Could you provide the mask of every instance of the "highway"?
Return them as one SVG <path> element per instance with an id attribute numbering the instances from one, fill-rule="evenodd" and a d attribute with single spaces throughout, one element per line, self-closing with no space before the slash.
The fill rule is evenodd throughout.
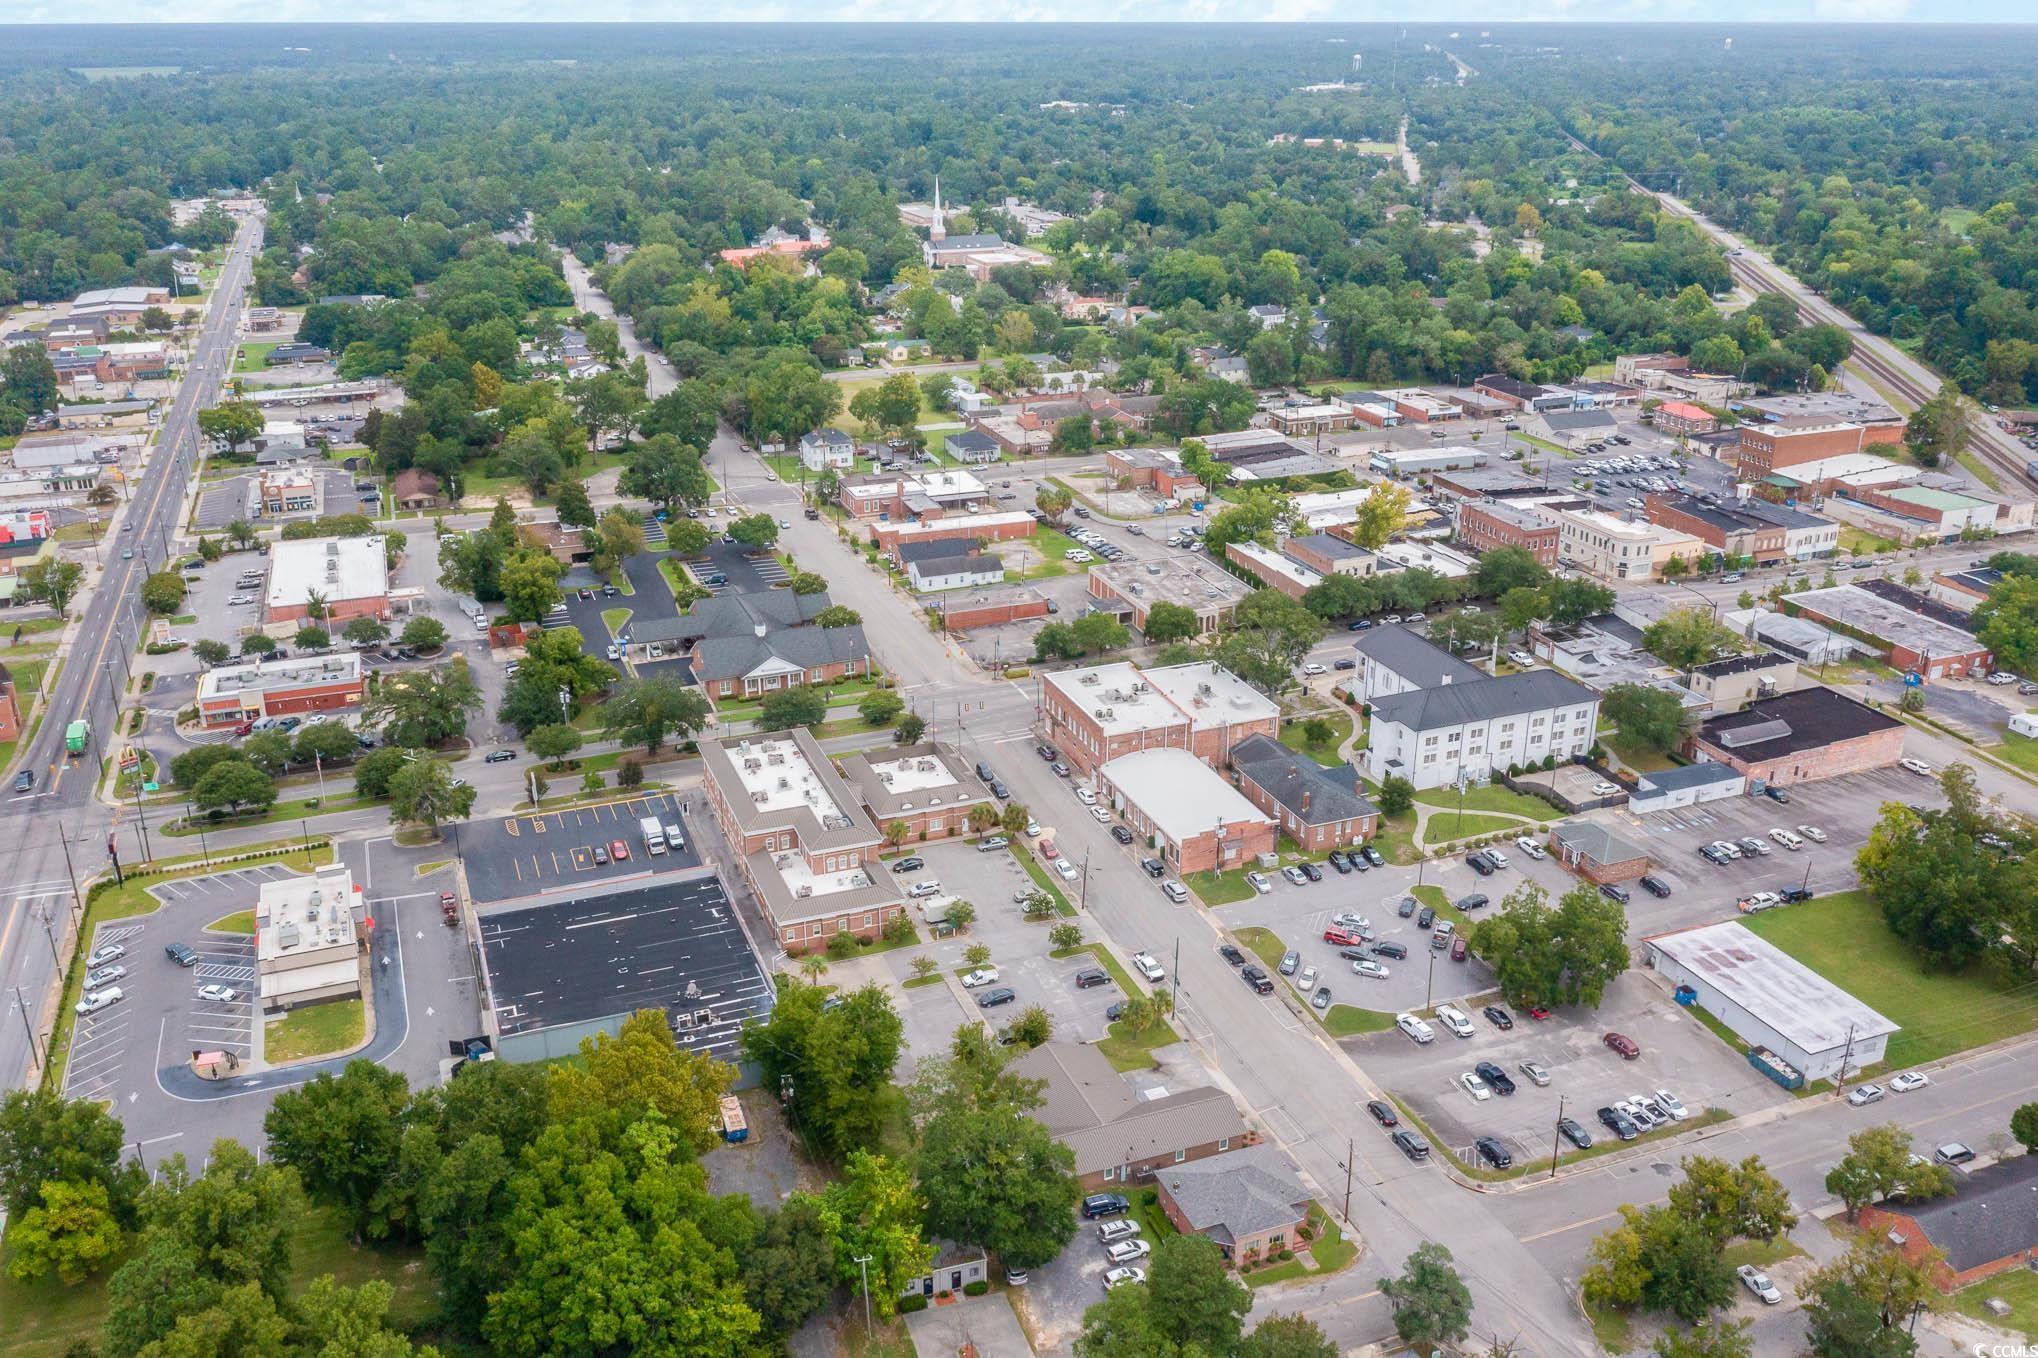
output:
<path id="1" fill-rule="evenodd" d="M 262 223 L 251 217 L 240 226 L 205 316 L 181 384 L 124 507 L 76 622 L 59 648 L 58 668 L 41 721 L 19 767 L 37 773 L 37 790 L 0 803 L 4 896 L 0 911 L 0 993 L 12 1014 L 0 1028 L 0 1081 L 11 1089 L 38 1079 L 45 1041 L 77 917 L 73 886 L 105 865 L 107 829 L 114 829 L 123 863 L 143 858 L 140 831 L 95 798 L 95 776 L 107 749 L 144 622 L 138 594 L 144 578 L 169 560 L 195 462 L 198 411 L 213 402 L 231 358 L 254 255 L 261 247 Z M 92 753 L 73 762 L 64 755 L 64 730 L 82 716 L 95 734 Z"/>

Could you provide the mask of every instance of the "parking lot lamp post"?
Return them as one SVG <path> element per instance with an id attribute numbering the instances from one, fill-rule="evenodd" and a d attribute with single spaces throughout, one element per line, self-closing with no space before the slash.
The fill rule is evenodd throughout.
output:
<path id="1" fill-rule="evenodd" d="M 862 1288 L 866 1325 L 866 1335 L 869 1335 L 871 1328 L 870 1303 L 869 1299 L 867 1266 L 874 1256 L 867 1255 L 855 1256 L 855 1260 L 859 1265 L 860 1272 L 862 1279 Z"/>
<path id="2" fill-rule="evenodd" d="M 1558 1112 L 1557 1125 L 1553 1130 L 1553 1139 L 1550 1172 L 1551 1177 L 1555 1177 L 1557 1170 L 1562 1123 L 1564 1119 L 1565 1097 L 1560 1094 L 1560 1100 Z"/>
<path id="3" fill-rule="evenodd" d="M 1432 1008 L 1431 1002 L 1433 989 L 1434 968 L 1437 950 L 1433 948 L 1429 952 L 1428 977 L 1426 981 L 1425 1004 L 1425 1009 Z"/>
<path id="4" fill-rule="evenodd" d="M 196 816 L 193 804 L 187 798 L 187 821 L 196 828 L 201 841 L 201 857 L 204 864 L 209 866 L 209 850 L 204 834 L 202 820 Z"/>

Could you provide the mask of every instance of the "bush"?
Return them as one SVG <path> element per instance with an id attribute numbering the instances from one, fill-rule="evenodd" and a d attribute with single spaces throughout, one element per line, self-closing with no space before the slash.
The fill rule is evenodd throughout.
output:
<path id="1" fill-rule="evenodd" d="M 988 1281 L 980 1279 L 967 1283 L 963 1289 L 966 1296 L 972 1297 L 985 1295 L 989 1291 L 990 1285 Z"/>
<path id="2" fill-rule="evenodd" d="M 180 641 L 150 642 L 144 648 L 145 654 L 155 656 L 173 653 L 184 649 L 187 643 Z"/>
<path id="3" fill-rule="evenodd" d="M 916 1293 L 900 1299 L 896 1309 L 901 1314 L 908 1314 L 917 1313 L 926 1309 L 928 1305 L 928 1300 L 924 1295 Z"/>
<path id="4" fill-rule="evenodd" d="M 859 950 L 859 944 L 855 935 L 848 932 L 839 932 L 831 937 L 826 947 L 826 955 L 833 960 L 842 960 L 855 956 Z"/>
<path id="5" fill-rule="evenodd" d="M 639 787 L 644 781 L 644 768 L 642 762 L 634 759 L 628 759 L 619 762 L 616 773 L 616 783 L 619 788 Z"/>
<path id="6" fill-rule="evenodd" d="M 910 917 L 902 911 L 883 927 L 882 936 L 888 943 L 903 943 L 916 937 L 916 930 Z"/>

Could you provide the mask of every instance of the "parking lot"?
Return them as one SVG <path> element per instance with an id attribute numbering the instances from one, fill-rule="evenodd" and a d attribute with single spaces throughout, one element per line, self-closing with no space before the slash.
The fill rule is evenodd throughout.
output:
<path id="1" fill-rule="evenodd" d="M 153 915 L 107 922 L 88 940 L 94 950 L 111 945 L 125 950 L 112 964 L 125 968 L 125 974 L 110 982 L 125 993 L 121 1002 L 77 1020 L 65 1073 L 65 1097 L 118 1101 L 141 1084 L 153 1085 L 157 1062 L 175 1063 L 195 1051 L 228 1051 L 245 1062 L 252 1054 L 255 976 L 253 935 L 213 933 L 205 927 L 230 914 L 253 908 L 263 882 L 300 875 L 294 867 L 271 863 L 157 884 L 149 891 L 162 905 Z M 176 964 L 163 951 L 171 943 L 182 943 L 199 957 L 190 969 Z M 224 985 L 236 993 L 230 1003 L 201 999 L 197 991 L 204 985 Z"/>
<path id="2" fill-rule="evenodd" d="M 683 815 L 677 796 L 660 795 L 463 825 L 459 836 L 461 859 L 471 900 L 479 905 L 699 867 L 700 862 L 693 828 Z M 653 815 L 663 824 L 682 824 L 685 846 L 654 856 L 646 850 L 638 821 Z M 612 849 L 620 841 L 628 857 L 618 859 Z"/>
<path id="3" fill-rule="evenodd" d="M 1668 1088 L 1690 1112 L 1685 1128 L 1715 1107 L 1737 1117 L 1789 1100 L 1790 1095 L 1751 1069 L 1737 1053 L 1681 1010 L 1648 975 L 1630 972 L 1610 986 L 1598 1011 L 1560 1010 L 1541 1022 L 1511 1010 L 1513 1030 L 1501 1031 L 1472 1005 L 1461 1006 L 1474 1026 L 1471 1038 L 1456 1038 L 1439 1022 L 1433 1042 L 1420 1046 L 1398 1030 L 1367 1035 L 1359 1041 L 1364 1066 L 1382 1085 L 1416 1112 L 1445 1146 L 1470 1164 L 1474 1138 L 1492 1135 L 1506 1146 L 1516 1165 L 1548 1160 L 1559 1114 L 1575 1119 L 1597 1143 L 1614 1135 L 1598 1121 L 1595 1110 L 1616 1100 Z M 1513 1078 L 1518 1092 L 1478 1100 L 1457 1082 L 1480 1061 L 1491 1061 Z M 1630 1062 L 1603 1042 L 1607 1031 L 1620 1032 L 1638 1043 L 1642 1055 Z M 1519 1068 L 1531 1060 L 1549 1071 L 1550 1085 L 1538 1088 Z"/>
<path id="4" fill-rule="evenodd" d="M 582 637 L 584 653 L 603 658 L 611 641 L 626 636 L 632 623 L 676 617 L 679 611 L 671 591 L 659 569 L 659 558 L 643 552 L 624 561 L 622 569 L 634 593 L 603 594 L 605 581 L 586 565 L 572 566 L 560 579 L 562 599 L 558 608 L 566 624 L 575 627 Z M 619 634 L 612 635 L 601 614 L 614 609 L 628 609 L 631 616 L 622 623 Z M 560 617 L 548 618 L 547 625 L 560 625 Z M 580 597 L 584 589 L 589 597 Z"/>

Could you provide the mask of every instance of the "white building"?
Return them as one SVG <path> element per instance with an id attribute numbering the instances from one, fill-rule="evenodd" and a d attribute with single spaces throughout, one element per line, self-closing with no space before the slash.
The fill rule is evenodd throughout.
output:
<path id="1" fill-rule="evenodd" d="M 817 473 L 825 469 L 850 470 L 855 464 L 855 443 L 846 432 L 830 427 L 811 432 L 800 439 L 798 447 L 800 459 L 807 470 Z"/>
<path id="2" fill-rule="evenodd" d="M 1400 625 L 1385 625 L 1363 632 L 1354 646 L 1357 669 L 1343 687 L 1362 705 L 1391 695 L 1455 683 L 1472 682 L 1488 677 L 1485 673 Z"/>
<path id="3" fill-rule="evenodd" d="M 385 542 L 380 535 L 278 541 L 271 546 L 269 576 L 265 598 L 265 623 L 298 622 L 310 618 L 313 596 L 323 605 L 325 624 L 333 631 L 355 616 L 383 617 L 389 613 L 389 580 Z"/>
<path id="4" fill-rule="evenodd" d="M 313 874 L 263 882 L 255 910 L 258 988 L 262 1009 L 276 1011 L 319 1000 L 346 998 L 360 994 L 363 959 L 360 932 L 360 891 L 345 864 L 331 864 Z"/>
<path id="5" fill-rule="evenodd" d="M 1697 1003 L 1752 1046 L 1766 1048 L 1812 1082 L 1882 1063 L 1888 1039 L 1899 1026 L 1732 919 L 1644 939 L 1647 962 L 1674 985 L 1694 987 Z"/>
<path id="6" fill-rule="evenodd" d="M 1552 510 L 1560 529 L 1559 559 L 1605 582 L 1657 579 L 1665 562 L 1677 556 L 1694 565 L 1710 550 L 1694 535 L 1659 525 L 1625 520 L 1600 510 Z"/>

